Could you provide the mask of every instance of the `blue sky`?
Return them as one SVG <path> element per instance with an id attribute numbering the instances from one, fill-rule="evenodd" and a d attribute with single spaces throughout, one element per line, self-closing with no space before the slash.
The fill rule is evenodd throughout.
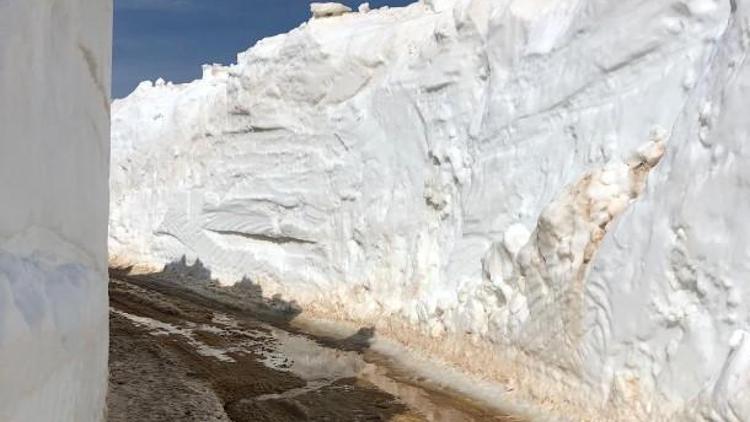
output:
<path id="1" fill-rule="evenodd" d="M 309 18 L 309 1 L 301 0 L 115 0 L 113 76 L 113 97 L 120 98 L 130 93 L 141 80 L 154 80 L 159 77 L 176 82 L 186 82 L 200 77 L 200 65 L 206 63 L 231 63 L 235 61 L 237 52 L 245 50 L 262 38 L 290 30 Z M 370 0 L 371 7 L 406 5 L 417 0 Z M 363 1 L 340 0 L 354 9 Z"/>

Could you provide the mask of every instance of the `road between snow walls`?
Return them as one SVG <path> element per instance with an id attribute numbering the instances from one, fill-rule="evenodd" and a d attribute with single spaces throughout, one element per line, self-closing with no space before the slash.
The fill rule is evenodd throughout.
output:
<path id="1" fill-rule="evenodd" d="M 471 399 L 454 388 L 443 372 L 425 362 L 418 368 L 408 367 L 381 350 L 383 345 L 373 340 L 374 328 L 364 327 L 347 332 L 341 329 L 313 332 L 293 321 L 299 310 L 283 300 L 263 298 L 261 287 L 247 281 L 230 288 L 218 287 L 195 271 L 178 273 L 173 268 L 164 272 L 134 275 L 117 270 L 111 270 L 110 297 L 111 340 L 110 345 L 110 386 L 108 400 L 108 421 L 169 420 L 211 422 L 246 421 L 250 422 L 339 420 L 354 421 L 385 420 L 397 422 L 437 421 L 518 422 L 530 420 L 522 411 Z"/>
<path id="2" fill-rule="evenodd" d="M 504 386 L 502 400 L 537 404 L 546 414 L 578 420 L 750 420 L 750 380 L 747 355 L 750 305 L 748 250 L 750 204 L 746 106 L 750 75 L 747 63 L 750 10 L 741 2 L 723 1 L 431 0 L 403 8 L 324 11 L 292 32 L 260 41 L 229 66 L 205 65 L 202 79 L 186 84 L 144 82 L 128 97 L 113 103 L 110 251 L 114 263 L 158 269 L 200 259 L 209 275 L 227 286 L 247 278 L 269 295 L 298 303 L 301 324 L 321 319 L 374 327 L 379 337 L 397 341 L 412 352 Z"/>

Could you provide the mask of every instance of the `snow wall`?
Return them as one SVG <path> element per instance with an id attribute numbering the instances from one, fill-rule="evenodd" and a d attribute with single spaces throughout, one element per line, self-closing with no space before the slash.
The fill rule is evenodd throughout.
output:
<path id="1" fill-rule="evenodd" d="M 305 314 L 366 324 L 418 351 L 508 386 L 509 398 L 539 403 L 550 414 L 577 420 L 750 420 L 750 154 L 749 131 L 750 65 L 744 59 L 750 44 L 750 3 L 725 0 L 431 0 L 403 7 L 315 18 L 287 34 L 263 40 L 228 66 L 205 66 L 203 79 L 186 84 L 143 82 L 130 96 L 113 104 L 113 162 L 110 249 L 117 262 L 161 267 L 184 256 L 200 260 L 225 284 L 246 277 L 304 306 Z"/>
<path id="2" fill-rule="evenodd" d="M 107 232 L 109 148 L 109 103 L 112 1 L 62 0 L 0 0 L 0 421 L 103 421 L 107 379 L 108 322 L 107 289 Z"/>

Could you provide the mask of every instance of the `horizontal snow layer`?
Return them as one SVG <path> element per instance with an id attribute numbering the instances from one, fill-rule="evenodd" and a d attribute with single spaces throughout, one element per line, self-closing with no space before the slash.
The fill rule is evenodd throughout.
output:
<path id="1" fill-rule="evenodd" d="M 0 419 L 4 422 L 53 421 L 89 422 L 103 419 L 107 382 L 108 321 L 107 316 L 107 245 L 109 138 L 109 90 L 112 1 L 62 0 L 48 1 L 0 0 Z"/>
<path id="2" fill-rule="evenodd" d="M 574 418 L 750 419 L 747 359 L 750 293 L 746 239 L 750 239 L 747 151 L 748 124 L 742 108 L 750 78 L 745 61 L 750 11 L 731 1 L 431 0 L 405 7 L 314 19 L 289 33 L 261 41 L 230 66 L 205 66 L 203 79 L 180 85 L 144 82 L 131 96 L 113 103 L 110 253 L 125 262 L 161 266 L 185 256 L 199 259 L 225 284 L 249 276 L 267 291 L 299 301 L 310 313 L 369 324 L 415 348 L 510 385 L 518 397 L 544 402 L 549 411 Z"/>

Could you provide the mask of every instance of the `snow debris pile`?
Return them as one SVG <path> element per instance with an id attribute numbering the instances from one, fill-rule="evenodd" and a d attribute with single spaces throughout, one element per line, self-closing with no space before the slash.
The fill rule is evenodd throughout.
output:
<path id="1" fill-rule="evenodd" d="M 745 60 L 750 38 L 750 7 L 723 0 L 646 2 L 631 0 L 428 0 L 408 6 L 345 14 L 338 19 L 313 19 L 287 34 L 266 39 L 239 55 L 237 65 L 206 67 L 203 79 L 186 84 L 142 84 L 128 98 L 114 102 L 110 247 L 118 262 L 160 267 L 183 257 L 200 259 L 225 284 L 249 277 L 267 292 L 298 301 L 307 315 L 365 324 L 419 352 L 507 385 L 510 399 L 540 403 L 547 412 L 579 420 L 750 419 L 750 285 L 743 281 L 750 277 L 750 160 L 747 149 L 750 124 L 745 111 L 750 87 L 750 65 Z"/>
<path id="2" fill-rule="evenodd" d="M 108 321 L 107 288 L 107 234 L 109 143 L 109 88 L 111 45 L 111 2 L 74 0 L 45 1 L 9 0 L 0 2 L 0 213 L 0 420 L 9 422 L 46 421 L 103 421 L 107 381 Z"/>
<path id="3" fill-rule="evenodd" d="M 339 16 L 343 14 L 348 13 L 352 11 L 352 9 L 342 4 L 333 2 L 327 2 L 325 3 L 310 3 L 310 9 L 313 17 L 318 18 L 326 17 Z"/>

